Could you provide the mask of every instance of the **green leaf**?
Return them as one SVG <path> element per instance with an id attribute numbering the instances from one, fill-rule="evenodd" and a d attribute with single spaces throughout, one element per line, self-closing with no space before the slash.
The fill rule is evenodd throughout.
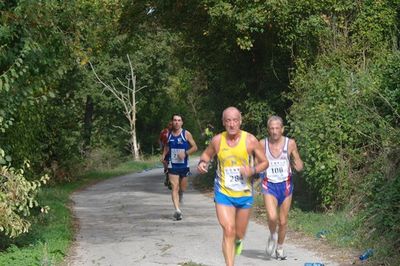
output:
<path id="1" fill-rule="evenodd" d="M 4 90 L 8 92 L 10 87 L 8 83 L 5 83 L 4 86 Z"/>

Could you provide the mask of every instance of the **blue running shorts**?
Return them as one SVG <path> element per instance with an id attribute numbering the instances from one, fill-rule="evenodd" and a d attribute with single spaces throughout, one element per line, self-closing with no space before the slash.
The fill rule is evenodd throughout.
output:
<path id="1" fill-rule="evenodd" d="M 261 182 L 262 188 L 262 193 L 265 194 L 270 194 L 274 196 L 277 200 L 278 202 L 278 206 L 280 206 L 285 199 L 287 197 L 293 194 L 293 184 L 290 180 L 278 183 L 274 183 L 263 180 L 262 184 Z"/>
<path id="2" fill-rule="evenodd" d="M 177 175 L 181 178 L 183 178 L 188 176 L 192 173 L 190 173 L 190 169 L 188 168 L 168 168 L 168 173 L 170 174 Z"/>
<path id="3" fill-rule="evenodd" d="M 215 189 L 214 198 L 214 202 L 218 204 L 230 206 L 241 209 L 247 209 L 252 207 L 254 201 L 252 196 L 236 197 L 230 197 L 216 190 Z"/>

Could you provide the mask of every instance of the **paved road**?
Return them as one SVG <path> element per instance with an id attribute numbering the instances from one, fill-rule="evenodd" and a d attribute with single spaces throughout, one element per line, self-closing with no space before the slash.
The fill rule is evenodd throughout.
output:
<path id="1" fill-rule="evenodd" d="M 225 265 L 221 249 L 221 230 L 216 218 L 214 206 L 212 198 L 207 197 L 190 187 L 184 196 L 183 213 L 183 220 L 177 222 L 172 219 L 173 209 L 169 191 L 163 184 L 163 178 L 162 169 L 154 169 L 140 173 L 118 177 L 105 181 L 73 194 L 72 199 L 74 203 L 73 211 L 79 222 L 79 228 L 72 253 L 67 263 L 69 265 L 142 265 L 146 266 L 157 265 L 182 265 L 189 262 L 197 263 L 203 265 Z M 244 249 L 241 256 L 236 256 L 235 265 L 302 265 L 306 262 L 323 262 L 327 265 L 338 265 L 328 261 L 307 250 L 290 244 L 290 238 L 286 244 L 287 260 L 283 261 L 267 258 L 264 253 L 268 231 L 265 226 L 250 222 L 244 244 Z"/>

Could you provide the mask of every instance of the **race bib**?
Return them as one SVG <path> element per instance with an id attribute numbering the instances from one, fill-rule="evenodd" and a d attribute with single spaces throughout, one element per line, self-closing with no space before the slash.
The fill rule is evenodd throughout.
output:
<path id="1" fill-rule="evenodd" d="M 269 180 L 277 182 L 281 182 L 286 181 L 289 175 L 289 168 L 288 161 L 286 160 L 272 160 L 269 162 L 269 166 L 267 169 L 267 176 Z"/>
<path id="2" fill-rule="evenodd" d="M 226 187 L 231 189 L 235 191 L 242 191 L 249 190 L 249 188 L 246 181 L 240 173 L 240 167 L 225 167 L 224 169 L 225 185 Z"/>
<path id="3" fill-rule="evenodd" d="M 185 149 L 171 149 L 171 162 L 175 164 L 178 163 L 184 163 L 184 159 L 180 159 L 178 155 L 179 153 L 184 152 L 185 152 Z"/>

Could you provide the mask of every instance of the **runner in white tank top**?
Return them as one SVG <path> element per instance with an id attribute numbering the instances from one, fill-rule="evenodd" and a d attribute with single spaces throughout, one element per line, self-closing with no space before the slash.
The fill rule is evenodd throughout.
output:
<path id="1" fill-rule="evenodd" d="M 265 153 L 268 160 L 270 164 L 266 171 L 266 175 L 264 178 L 264 180 L 269 182 L 276 183 L 287 181 L 291 179 L 291 175 L 290 158 L 288 152 L 289 137 L 284 137 L 284 145 L 280 154 L 276 158 L 270 151 L 268 138 L 264 139 L 265 147 Z"/>
<path id="2" fill-rule="evenodd" d="M 268 239 L 266 253 L 270 256 L 274 255 L 278 259 L 286 259 L 283 249 L 283 243 L 286 235 L 288 214 L 291 204 L 293 188 L 292 179 L 292 172 L 291 165 L 297 171 L 303 170 L 303 163 L 298 152 L 296 142 L 292 139 L 283 136 L 284 131 L 283 120 L 277 116 L 271 116 L 268 121 L 267 126 L 269 137 L 264 140 L 259 141 L 264 148 L 264 151 L 269 162 L 269 166 L 265 172 L 260 174 L 263 176 L 262 185 L 262 191 L 264 195 L 264 201 L 267 213 L 270 234 Z"/>

